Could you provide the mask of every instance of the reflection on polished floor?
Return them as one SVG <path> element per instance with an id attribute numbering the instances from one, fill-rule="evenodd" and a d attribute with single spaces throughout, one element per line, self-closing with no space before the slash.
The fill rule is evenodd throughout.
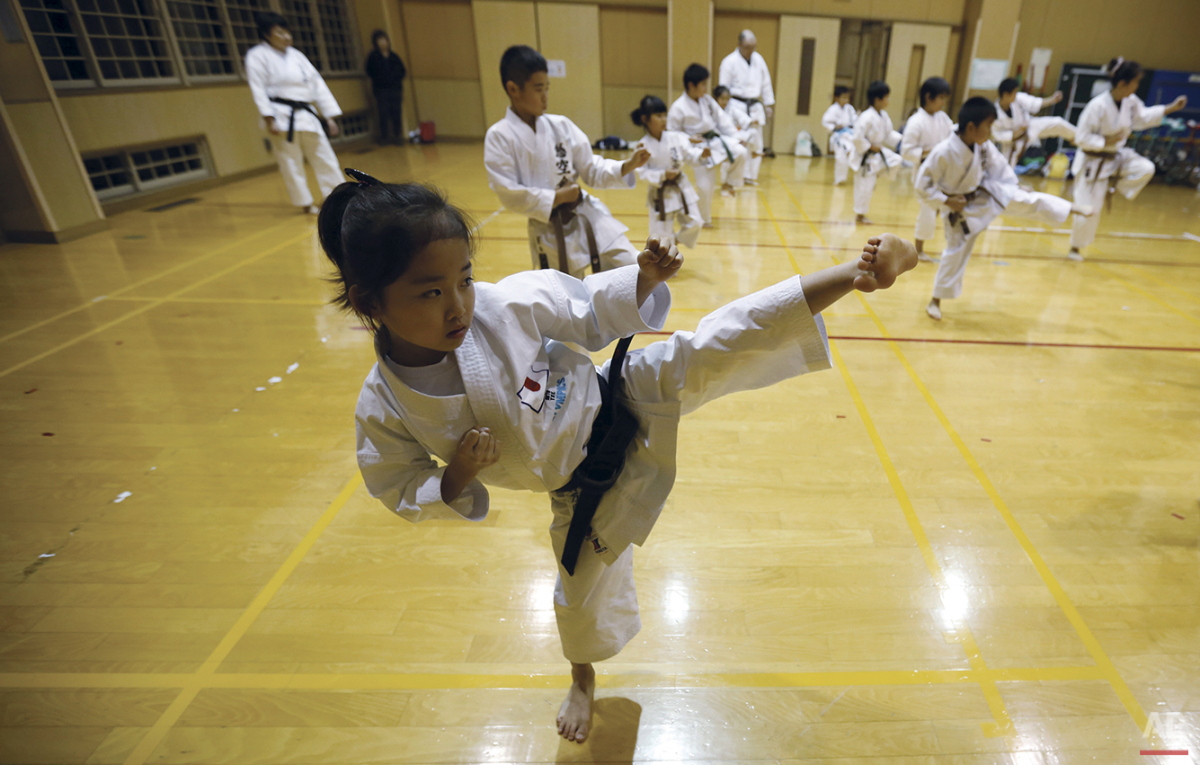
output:
<path id="1" fill-rule="evenodd" d="M 683 422 L 678 487 L 649 543 L 635 555 L 644 629 L 623 654 L 602 666 L 594 732 L 583 747 L 557 739 L 553 719 L 568 682 L 554 624 L 546 499 L 498 490 L 485 523 L 408 525 L 368 497 L 354 471 L 352 407 L 373 358 L 368 334 L 331 307 L 310 220 L 292 213 L 275 173 L 202 193 L 194 205 L 115 216 L 111 231 L 62 246 L 7 245 L 1 248 L 0 368 L 4 497 L 0 549 L 0 763 L 235 763 L 800 762 L 928 765 L 1184 763 L 1200 761 L 1200 256 L 1197 192 L 1152 184 L 1134 204 L 1118 198 L 1084 264 L 1066 261 L 1067 236 L 1009 219 L 980 239 L 961 300 L 947 301 L 940 324 L 924 315 L 934 270 L 926 263 L 890 292 L 841 300 L 827 315 L 836 369 L 714 403 Z M 871 232 L 911 235 L 916 206 L 906 171 L 878 184 L 871 228 L 852 226 L 851 189 L 831 187 L 832 163 L 781 157 L 764 165 L 762 188 L 716 201 L 717 224 L 687 256 L 668 329 L 690 329 L 708 309 L 781 279 L 851 256 Z M 489 281 L 530 266 L 523 220 L 501 211 L 486 184 L 479 144 L 381 149 L 342 160 L 385 179 L 424 179 L 442 186 L 482 223 L 477 275 Z M 600 194 L 638 241 L 647 231 L 642 190 Z M 1186 750 L 1190 756 L 1144 756 L 1140 750 Z"/>

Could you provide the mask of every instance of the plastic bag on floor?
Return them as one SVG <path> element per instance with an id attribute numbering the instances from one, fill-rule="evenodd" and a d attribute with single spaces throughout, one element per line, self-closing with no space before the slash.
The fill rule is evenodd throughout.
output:
<path id="1" fill-rule="evenodd" d="M 798 133 L 795 146 L 795 156 L 810 157 L 814 156 L 814 146 L 813 139 L 809 131 L 803 130 Z"/>

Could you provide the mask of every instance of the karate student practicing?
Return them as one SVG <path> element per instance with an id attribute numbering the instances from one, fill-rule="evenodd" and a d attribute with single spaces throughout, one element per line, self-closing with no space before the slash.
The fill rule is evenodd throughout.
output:
<path id="1" fill-rule="evenodd" d="M 308 186 L 304 162 L 306 158 L 314 169 L 323 199 L 341 182 L 342 175 L 327 136 L 339 135 L 341 129 L 333 119 L 343 113 L 322 77 L 304 54 L 293 47 L 287 21 L 279 13 L 263 12 L 254 16 L 261 42 L 247 51 L 244 66 L 253 99 L 261 118 L 260 126 L 266 131 L 292 204 L 311 214 L 319 212 Z"/>
<path id="2" fill-rule="evenodd" d="M 704 222 L 700 215 L 698 195 L 684 172 L 685 163 L 697 167 L 712 154 L 710 149 L 692 143 L 684 134 L 666 130 L 667 106 L 658 96 L 646 95 L 630 116 L 634 124 L 644 128 L 647 134 L 636 145 L 648 151 L 651 157 L 645 166 L 637 169 L 637 176 L 648 183 L 647 205 L 649 212 L 649 236 L 667 245 L 678 242 L 690 248 L 694 247 Z M 681 227 L 675 231 L 676 222 Z"/>
<path id="3" fill-rule="evenodd" d="M 850 103 L 850 89 L 844 86 L 835 86 L 834 93 L 835 101 L 825 112 L 821 121 L 822 126 L 830 132 L 828 146 L 835 159 L 834 186 L 839 185 L 845 181 L 848 175 L 849 159 L 853 151 L 853 129 L 857 116 L 856 110 Z"/>
<path id="4" fill-rule="evenodd" d="M 683 78 L 685 92 L 671 106 L 668 112 L 667 130 L 685 133 L 693 143 L 706 145 L 710 150 L 710 157 L 694 169 L 700 212 L 706 228 L 712 226 L 711 208 L 713 196 L 720 173 L 720 164 L 727 161 L 731 164 L 721 191 L 723 195 L 733 196 L 735 189 L 743 185 L 743 175 L 748 153 L 738 138 L 738 130 L 730 118 L 707 92 L 709 72 L 704 66 L 693 63 L 685 70 Z"/>
<path id="5" fill-rule="evenodd" d="M 867 216 L 878 175 L 887 169 L 901 164 L 902 158 L 892 150 L 901 140 L 900 134 L 895 131 L 890 116 L 885 110 L 889 101 L 890 88 L 885 81 L 875 81 L 869 86 L 867 95 L 870 106 L 856 117 L 852 138 L 853 150 L 849 162 L 850 169 L 854 171 L 854 208 L 857 224 L 871 224 Z"/>
<path id="6" fill-rule="evenodd" d="M 634 265 L 577 279 L 551 270 L 520 272 L 495 284 L 473 283 L 471 222 L 434 190 L 417 184 L 387 185 L 350 170 L 359 182 L 340 185 L 322 211 L 317 225 L 321 245 L 340 273 L 337 304 L 354 312 L 375 334 L 377 362 L 363 384 L 356 411 L 358 461 L 367 489 L 391 511 L 412 522 L 434 519 L 484 520 L 490 507 L 486 485 L 550 494 L 550 534 L 559 574 L 553 598 L 564 655 L 571 664 L 573 683 L 557 715 L 559 734 L 580 743 L 588 736 L 595 679 L 593 663 L 614 657 L 641 629 L 632 568 L 633 546 L 644 544 L 674 483 L 678 419 L 709 401 L 729 393 L 757 389 L 831 365 L 821 311 L 851 291 L 885 289 L 918 262 L 911 244 L 889 234 L 869 240 L 859 258 L 746 295 L 702 319 L 695 332 L 682 331 L 625 356 L 626 343 L 619 344 L 613 361 L 598 369 L 573 343 L 594 352 L 635 333 L 662 330 L 672 299 L 665 284 L 683 265 L 678 250 L 650 239 Z"/>
<path id="7" fill-rule="evenodd" d="M 1131 132 L 1148 129 L 1160 125 L 1164 116 L 1186 107 L 1186 96 L 1179 96 L 1169 105 L 1147 107 L 1136 94 L 1144 72 L 1138 63 L 1118 58 L 1111 61 L 1107 69 L 1112 85 L 1111 90 L 1093 98 L 1081 113 L 1076 131 L 1075 143 L 1079 148 L 1073 161 L 1074 195 L 1076 202 L 1094 207 L 1097 214 L 1088 218 L 1077 217 L 1073 222 L 1069 258 L 1082 261 L 1081 249 L 1092 243 L 1098 227 L 1100 206 L 1110 199 L 1108 195 L 1116 191 L 1132 201 L 1153 177 L 1155 169 L 1154 163 L 1124 146 Z"/>
<path id="8" fill-rule="evenodd" d="M 1054 224 L 1064 222 L 1071 213 L 1090 215 L 1092 210 L 1051 195 L 1021 189 L 1011 167 L 990 139 L 992 124 L 996 117 L 995 106 L 984 97 L 972 97 L 965 102 L 958 113 L 957 132 L 935 146 L 919 168 L 915 191 L 926 205 L 946 214 L 946 247 L 942 252 L 934 283 L 932 299 L 925 309 L 932 319 L 942 319 L 941 299 L 960 297 L 965 271 L 975 240 L 997 216 L 1003 213 Z"/>
<path id="9" fill-rule="evenodd" d="M 764 58 L 755 51 L 757 43 L 756 37 L 751 30 L 746 29 L 739 34 L 738 47 L 723 59 L 718 70 L 718 84 L 729 89 L 733 102 L 730 108 L 743 114 L 748 118 L 750 125 L 748 130 L 754 135 L 746 144 L 751 153 L 746 163 L 745 182 L 751 185 L 757 185 L 764 144 L 763 130 L 767 120 L 772 116 L 775 100 L 769 71 Z"/>
<path id="10" fill-rule="evenodd" d="M 934 146 L 949 137 L 954 131 L 954 124 L 944 110 L 950 97 L 950 87 L 947 81 L 940 77 L 931 77 L 922 84 L 919 93 L 921 105 L 907 120 L 902 137 L 900 155 L 913 163 L 913 184 L 915 189 L 917 174 L 922 163 Z M 933 262 L 932 258 L 924 252 L 924 243 L 935 235 L 938 216 L 938 211 L 919 200 L 919 211 L 917 216 L 914 243 L 920 261 Z"/>
<path id="11" fill-rule="evenodd" d="M 736 138 L 750 153 L 747 162 L 747 167 L 754 158 L 762 156 L 762 146 L 761 135 L 752 130 L 755 124 L 746 112 L 732 106 L 735 102 L 726 86 L 720 85 L 713 89 L 712 95 L 722 109 L 731 120 L 737 130 Z"/>
<path id="12" fill-rule="evenodd" d="M 594 155 L 587 136 L 566 116 L 547 114 L 549 82 L 545 57 L 526 45 L 508 47 L 501 59 L 500 75 L 511 104 L 504 118 L 490 127 L 485 138 L 484 161 L 491 187 L 505 208 L 528 217 L 528 232 L 533 268 L 554 268 L 580 278 L 590 269 L 594 272 L 636 263 L 637 251 L 625 235 L 629 228 L 615 219 L 603 202 L 579 188 L 580 181 L 594 188 L 635 188 L 635 170 L 649 160 L 649 153 L 640 149 L 624 163 Z"/>
<path id="13" fill-rule="evenodd" d="M 1076 129 L 1071 123 L 1060 117 L 1038 117 L 1032 116 L 1045 107 L 1058 103 L 1063 97 L 1061 91 L 1057 91 L 1049 97 L 1041 98 L 1018 92 L 1018 81 L 1014 78 L 1006 78 L 999 86 L 999 99 L 996 103 L 998 116 L 993 126 L 992 138 L 1000 144 L 1001 152 L 1013 167 L 1017 166 L 1021 156 L 1029 146 L 1040 146 L 1040 139 L 1054 137 L 1074 141 Z"/>

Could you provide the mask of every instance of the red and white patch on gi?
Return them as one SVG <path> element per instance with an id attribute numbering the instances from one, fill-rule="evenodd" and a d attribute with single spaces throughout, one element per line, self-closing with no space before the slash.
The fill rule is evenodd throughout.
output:
<path id="1" fill-rule="evenodd" d="M 520 402 L 535 412 L 540 413 L 545 403 L 550 368 L 540 369 L 531 368 L 527 375 L 521 388 L 517 393 Z"/>

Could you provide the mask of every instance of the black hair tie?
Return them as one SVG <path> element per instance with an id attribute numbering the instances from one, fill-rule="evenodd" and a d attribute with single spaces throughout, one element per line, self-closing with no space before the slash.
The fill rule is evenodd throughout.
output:
<path id="1" fill-rule="evenodd" d="M 383 185 L 380 181 L 366 173 L 352 168 L 344 168 L 345 174 L 355 181 L 360 187 L 379 186 Z"/>

